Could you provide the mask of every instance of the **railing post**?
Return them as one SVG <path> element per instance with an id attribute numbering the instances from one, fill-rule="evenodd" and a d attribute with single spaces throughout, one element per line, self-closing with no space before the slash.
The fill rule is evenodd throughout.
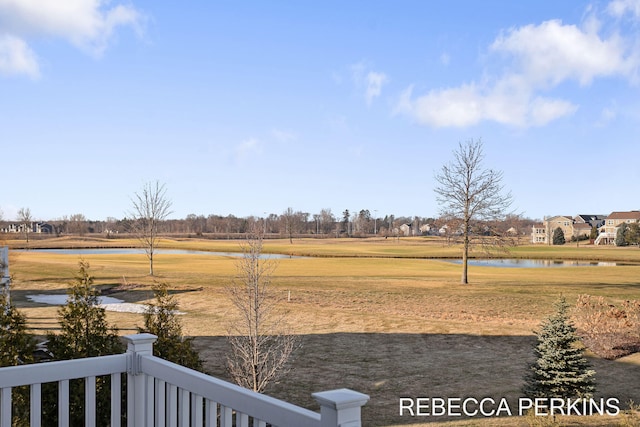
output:
<path id="1" fill-rule="evenodd" d="M 146 377 L 141 370 L 141 355 L 153 355 L 153 344 L 158 337 L 152 334 L 144 333 L 142 334 L 136 334 L 123 337 L 127 343 L 127 423 L 128 427 L 146 426 L 146 409 L 149 402 L 147 398 L 146 381 Z"/>
<path id="2" fill-rule="evenodd" d="M 339 389 L 335 390 L 327 391 L 311 394 L 321 407 L 321 416 L 320 427 L 361 427 L 361 407 L 368 402 L 370 396 L 348 389 Z"/>

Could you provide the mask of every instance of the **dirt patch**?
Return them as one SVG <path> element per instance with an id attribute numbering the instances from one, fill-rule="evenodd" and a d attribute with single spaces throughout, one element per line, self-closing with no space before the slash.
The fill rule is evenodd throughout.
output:
<path id="1" fill-rule="evenodd" d="M 390 334 L 334 333 L 302 335 L 302 347 L 293 360 L 291 374 L 269 388 L 265 393 L 317 411 L 319 407 L 310 395 L 314 392 L 344 387 L 368 394 L 372 399 L 362 410 L 363 426 L 387 426 L 451 420 L 455 417 L 411 417 L 399 415 L 399 397 L 482 397 L 506 398 L 515 409 L 527 367 L 533 356 L 534 336 L 482 336 L 463 334 Z M 640 377 L 640 367 L 621 362 L 592 358 L 596 372 L 607 372 L 597 377 L 598 385 L 597 397 L 617 397 L 624 406 L 631 399 L 637 399 L 637 386 L 632 383 Z M 194 343 L 206 361 L 205 367 L 210 374 L 229 380 L 225 365 L 226 337 L 198 337 Z M 523 420 L 512 419 L 508 426 Z"/>

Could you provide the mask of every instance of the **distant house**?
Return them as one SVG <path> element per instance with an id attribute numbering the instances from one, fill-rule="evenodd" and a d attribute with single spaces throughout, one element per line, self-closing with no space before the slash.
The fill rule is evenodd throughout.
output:
<path id="1" fill-rule="evenodd" d="M 40 230 L 36 232 L 43 233 L 52 234 L 54 231 L 54 229 L 52 225 L 47 223 L 38 223 L 38 230 Z"/>
<path id="2" fill-rule="evenodd" d="M 583 214 L 579 215 L 576 215 L 574 218 L 575 223 L 584 223 L 589 224 L 591 228 L 595 227 L 597 229 L 604 225 L 606 220 L 607 216 L 603 215 L 588 215 Z"/>
<path id="3" fill-rule="evenodd" d="M 427 235 L 431 234 L 435 231 L 437 231 L 433 225 L 429 224 L 424 224 L 419 227 L 419 230 L 422 235 Z"/>
<path id="4" fill-rule="evenodd" d="M 399 229 L 403 236 L 409 236 L 412 234 L 412 230 L 413 224 L 411 223 L 405 223 L 401 225 L 400 225 Z"/>
<path id="5" fill-rule="evenodd" d="M 613 211 L 606 219 L 603 226 L 600 227 L 598 236 L 594 243 L 597 245 L 604 244 L 614 244 L 618 228 L 621 224 L 626 223 L 628 224 L 636 222 L 640 222 L 640 211 L 635 210 L 633 211 Z"/>
<path id="6" fill-rule="evenodd" d="M 5 233 L 24 233 L 26 230 L 30 233 L 43 233 L 50 234 L 54 233 L 54 228 L 51 224 L 40 222 L 33 222 L 28 225 L 21 223 L 10 223 L 1 228 L 0 232 Z"/>
<path id="7" fill-rule="evenodd" d="M 593 227 L 603 223 L 605 217 L 602 215 L 577 215 L 573 217 L 566 215 L 559 215 L 545 218 L 542 224 L 534 224 L 532 228 L 531 239 L 531 243 L 550 244 L 554 231 L 559 227 L 562 231 L 567 241 L 573 238 L 578 239 L 585 236 L 589 236 Z"/>

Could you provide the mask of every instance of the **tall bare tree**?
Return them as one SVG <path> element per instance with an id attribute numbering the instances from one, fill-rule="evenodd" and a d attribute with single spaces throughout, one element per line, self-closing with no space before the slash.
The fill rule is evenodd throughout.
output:
<path id="1" fill-rule="evenodd" d="M 273 259 L 263 259 L 262 255 L 263 241 L 260 227 L 256 226 L 252 231 L 247 240 L 242 246 L 243 256 L 237 263 L 238 276 L 227 289 L 236 312 L 228 332 L 228 337 L 231 349 L 227 357 L 229 373 L 236 383 L 244 387 L 261 393 L 269 383 L 287 372 L 286 365 L 298 344 L 298 338 L 290 332 L 286 319 L 286 312 L 281 309 L 279 298 L 271 289 L 271 279 L 277 265 Z"/>
<path id="2" fill-rule="evenodd" d="M 149 260 L 149 275 L 154 276 L 154 255 L 157 248 L 159 229 L 160 224 L 171 212 L 171 202 L 166 196 L 166 190 L 165 185 L 156 181 L 153 183 L 146 183 L 140 193 L 135 193 L 132 199 L 133 207 L 131 214 L 133 218 L 132 227 L 136 236 L 141 243 Z"/>
<path id="3" fill-rule="evenodd" d="M 281 216 L 282 220 L 282 227 L 283 225 L 285 235 L 289 238 L 290 243 L 293 243 L 292 238 L 293 240 L 293 235 L 295 231 L 296 223 L 295 218 L 295 214 L 292 208 L 288 207 Z"/>
<path id="4" fill-rule="evenodd" d="M 443 166 L 439 174 L 434 177 L 438 185 L 434 190 L 441 208 L 441 215 L 445 217 L 460 220 L 463 239 L 462 271 L 461 284 L 468 284 L 468 257 L 474 221 L 493 221 L 503 218 L 512 202 L 510 191 L 504 195 L 502 181 L 503 173 L 492 169 L 485 169 L 482 164 L 483 158 L 483 145 L 481 140 L 470 140 L 464 143 L 459 143 L 458 149 L 453 152 L 453 161 Z"/>
<path id="5" fill-rule="evenodd" d="M 25 207 L 19 209 L 18 214 L 18 220 L 21 224 L 24 231 L 27 244 L 29 244 L 29 234 L 31 230 L 32 226 L 33 218 L 31 212 L 29 208 L 23 208 Z"/>

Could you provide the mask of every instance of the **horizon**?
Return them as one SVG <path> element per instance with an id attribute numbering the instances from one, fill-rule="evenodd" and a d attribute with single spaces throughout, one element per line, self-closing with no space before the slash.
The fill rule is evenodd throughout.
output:
<path id="1" fill-rule="evenodd" d="M 313 214 L 329 208 L 334 215 L 366 209 L 380 217 L 385 215 L 439 217 L 433 178 L 461 142 L 482 139 L 485 168 L 502 171 L 504 189 L 513 193 L 513 212 L 535 220 L 579 209 L 592 215 L 639 209 L 632 196 L 632 183 L 640 180 L 635 161 L 640 155 L 640 42 L 640 0 L 508 3 L 491 0 L 483 2 L 330 2 L 316 3 L 208 2 L 185 6 L 141 0 L 101 2 L 81 0 L 65 8 L 53 3 L 36 7 L 0 0 L 0 121 L 6 184 L 0 193 L 2 219 L 12 221 L 20 208 L 30 208 L 33 218 L 58 218 L 79 214 L 97 221 L 123 217 L 131 208 L 131 199 L 147 182 L 164 182 L 176 219 L 219 212 L 241 217 L 280 214 L 288 208 Z"/>

